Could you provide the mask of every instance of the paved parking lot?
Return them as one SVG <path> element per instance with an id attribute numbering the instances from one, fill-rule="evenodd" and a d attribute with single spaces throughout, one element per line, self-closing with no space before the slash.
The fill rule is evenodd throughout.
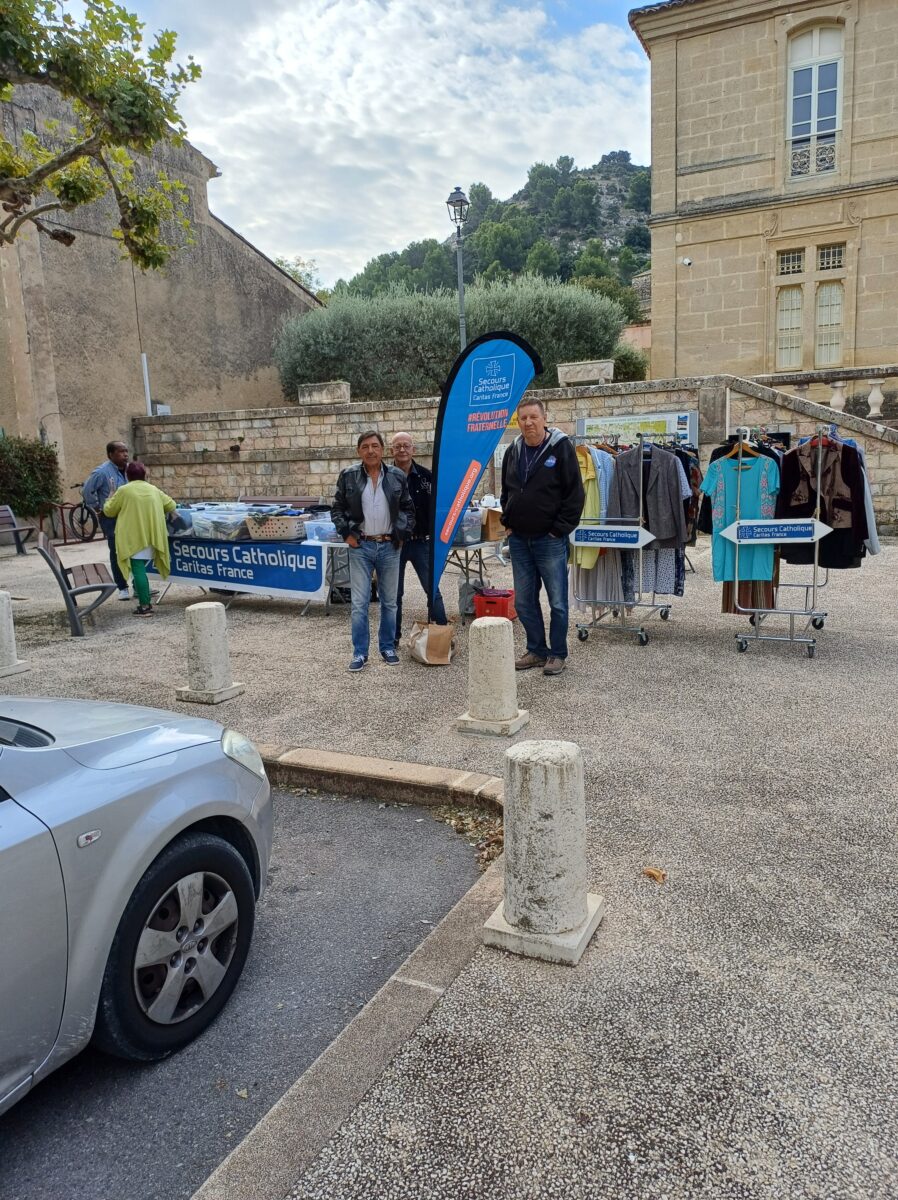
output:
<path id="1" fill-rule="evenodd" d="M 0 1192 L 5 1200 L 185 1200 L 358 1011 L 478 877 L 472 851 L 463 838 L 424 810 L 280 791 L 275 796 L 276 830 L 269 889 L 258 910 L 254 944 L 241 982 L 218 1021 L 198 1041 L 160 1064 L 139 1067 L 88 1050 L 41 1084 L 0 1121 Z"/>

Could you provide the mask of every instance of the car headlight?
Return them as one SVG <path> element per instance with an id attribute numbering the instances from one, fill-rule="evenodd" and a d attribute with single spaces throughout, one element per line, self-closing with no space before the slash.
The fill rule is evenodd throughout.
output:
<path id="1" fill-rule="evenodd" d="M 252 741 L 235 731 L 229 729 L 224 731 L 221 741 L 223 752 L 234 761 L 240 764 L 261 778 L 265 779 L 265 770 L 262 758 Z"/>

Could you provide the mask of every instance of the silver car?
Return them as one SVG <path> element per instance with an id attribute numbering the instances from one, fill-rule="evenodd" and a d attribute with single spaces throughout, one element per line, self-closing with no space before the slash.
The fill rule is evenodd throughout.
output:
<path id="1" fill-rule="evenodd" d="M 132 1059 L 156 1060 L 182 1047 L 207 1027 L 224 1006 L 243 969 L 253 932 L 255 904 L 264 889 L 272 838 L 271 794 L 260 755 L 249 740 L 208 720 L 122 704 L 0 697 L 0 1113 L 93 1039 L 104 1050 Z"/>

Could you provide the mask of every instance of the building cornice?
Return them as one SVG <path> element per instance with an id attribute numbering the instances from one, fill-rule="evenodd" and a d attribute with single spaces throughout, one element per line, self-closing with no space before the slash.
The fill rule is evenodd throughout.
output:
<path id="1" fill-rule="evenodd" d="M 646 222 L 652 227 L 678 223 L 690 218 L 696 219 L 756 210 L 800 206 L 809 202 L 837 198 L 841 199 L 868 194 L 898 186 L 898 176 L 885 179 L 851 185 L 840 185 L 828 188 L 802 192 L 794 195 L 770 194 L 733 197 L 725 200 L 701 201 L 684 204 L 674 211 L 650 215 Z"/>
<path id="2" fill-rule="evenodd" d="M 796 13 L 805 8 L 819 6 L 820 0 L 661 0 L 661 2 L 632 10 L 628 16 L 629 24 L 639 39 L 647 55 L 651 57 L 650 43 L 659 39 L 734 24 L 744 24 L 761 17 Z"/>

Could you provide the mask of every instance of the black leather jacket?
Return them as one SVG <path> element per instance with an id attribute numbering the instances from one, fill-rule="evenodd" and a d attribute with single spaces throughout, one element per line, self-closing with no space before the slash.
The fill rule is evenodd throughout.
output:
<path id="1" fill-rule="evenodd" d="M 360 463 L 342 470 L 338 479 L 335 496 L 331 509 L 331 517 L 340 536 L 344 539 L 350 535 L 361 536 L 361 528 L 364 518 L 362 503 L 362 496 L 368 477 L 364 465 Z M 392 526 L 392 539 L 395 545 L 409 538 L 414 530 L 415 520 L 415 509 L 409 492 L 406 474 L 396 467 L 384 464 L 384 494 L 388 502 Z"/>

